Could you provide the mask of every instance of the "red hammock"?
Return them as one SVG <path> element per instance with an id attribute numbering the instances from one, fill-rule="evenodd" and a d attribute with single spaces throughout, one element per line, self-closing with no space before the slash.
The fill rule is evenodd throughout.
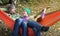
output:
<path id="1" fill-rule="evenodd" d="M 56 11 L 52 13 L 46 15 L 44 19 L 42 20 L 40 16 L 37 20 L 37 22 L 38 22 L 43 26 L 44 26 L 48 27 L 53 25 L 55 23 L 60 20 L 60 11 Z"/>
<path id="2" fill-rule="evenodd" d="M 56 23 L 59 19 L 60 21 L 60 11 L 57 11 L 57 12 L 50 14 L 46 15 L 45 19 L 40 21 L 39 17 L 38 20 L 38 22 L 42 24 L 40 25 L 46 26 L 50 26 L 54 24 L 52 23 Z M 15 21 L 8 16 L 7 13 L 3 12 L 5 11 L 0 10 L 0 18 L 4 23 L 5 21 L 5 23 L 9 28 L 13 30 Z M 34 33 L 32 29 L 30 28 L 28 28 L 28 35 L 30 36 L 34 36 Z M 20 34 L 22 31 L 23 30 L 20 30 Z"/>

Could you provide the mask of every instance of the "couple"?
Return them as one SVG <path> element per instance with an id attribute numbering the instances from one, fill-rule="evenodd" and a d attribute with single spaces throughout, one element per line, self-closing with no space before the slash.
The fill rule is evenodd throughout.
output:
<path id="1" fill-rule="evenodd" d="M 21 26 L 22 28 L 22 36 L 28 36 L 28 27 L 31 27 L 34 31 L 36 34 L 34 35 L 39 36 L 41 36 L 41 32 L 42 26 L 37 22 L 33 20 L 31 20 L 30 13 L 30 9 L 29 8 L 25 8 L 23 13 L 22 14 L 23 17 L 21 18 L 16 19 L 15 22 L 14 29 L 12 35 L 13 36 L 18 36 L 18 33 Z M 44 18 L 44 14 L 42 14 L 42 20 Z M 46 9 L 44 9 L 43 13 L 47 12 L 46 11 Z"/>

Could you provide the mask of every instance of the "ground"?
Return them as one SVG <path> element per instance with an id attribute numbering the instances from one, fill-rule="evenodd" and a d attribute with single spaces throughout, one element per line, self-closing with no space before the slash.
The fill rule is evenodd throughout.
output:
<path id="1" fill-rule="evenodd" d="M 22 4 L 18 3 L 17 10 L 18 14 L 19 13 L 23 11 L 22 8 L 23 7 L 29 7 L 30 8 L 32 13 L 30 14 L 33 15 L 34 15 L 39 12 L 44 8 L 49 6 L 50 7 L 47 11 L 47 13 L 50 13 L 54 11 L 60 10 L 60 0 L 52 0 L 48 1 L 43 1 L 43 3 L 41 3 L 37 1 L 36 2 L 34 1 L 35 2 L 26 3 L 24 2 L 23 4 L 21 3 Z M 55 25 L 51 26 L 49 30 L 50 31 L 44 32 L 42 32 L 42 36 L 60 36 L 60 22 L 59 20 L 56 24 L 55 22 Z M 4 24 L 6 23 L 0 22 L 0 36 L 11 36 L 12 31 Z"/>

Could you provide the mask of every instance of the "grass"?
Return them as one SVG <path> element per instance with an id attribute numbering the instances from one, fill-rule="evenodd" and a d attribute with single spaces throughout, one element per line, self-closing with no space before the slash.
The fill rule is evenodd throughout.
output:
<path id="1" fill-rule="evenodd" d="M 35 1 L 33 0 L 33 1 L 31 1 L 28 3 L 24 1 L 25 2 L 20 4 L 19 2 L 17 7 L 17 12 L 20 13 L 23 11 L 22 9 L 23 7 L 29 7 L 31 9 L 31 15 L 35 15 L 36 13 L 41 12 L 42 9 L 47 7 L 50 6 L 50 8 L 47 10 L 47 13 L 50 13 L 54 11 L 60 10 L 60 0 L 45 0 L 43 1 L 43 0 L 36 0 Z M 57 23 L 55 23 L 56 24 L 50 27 L 49 31 L 46 32 L 42 32 L 42 36 L 60 36 L 60 21 L 57 22 Z M 8 32 L 4 32 L 4 29 L 3 32 L 2 31 L 0 31 L 1 35 L 0 36 L 9 36 L 10 35 L 11 36 L 10 34 L 11 34 L 12 31 L 11 30 L 9 30 L 9 28 L 7 28 L 9 30 Z M 4 23 L 0 25 L 0 28 L 4 28 L 6 25 L 4 25 Z M 6 33 L 3 35 L 3 33 Z M 2 30 L 2 29 L 0 29 L 0 30 Z M 6 30 L 6 27 L 5 30 Z M 3 25 L 3 26 L 2 25 Z M 3 27 L 4 26 L 4 27 Z"/>

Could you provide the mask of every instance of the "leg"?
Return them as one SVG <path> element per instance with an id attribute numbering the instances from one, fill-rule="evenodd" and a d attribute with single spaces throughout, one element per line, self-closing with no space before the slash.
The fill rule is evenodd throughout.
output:
<path id="1" fill-rule="evenodd" d="M 28 32 L 27 23 L 26 22 L 22 22 L 22 36 L 28 36 Z"/>
<path id="2" fill-rule="evenodd" d="M 37 36 L 41 36 L 41 28 L 42 28 L 39 23 L 36 22 L 32 20 L 31 19 L 28 23 L 29 28 L 30 27 L 35 31 L 36 35 Z"/>
<path id="3" fill-rule="evenodd" d="M 36 32 L 35 30 L 36 36 L 41 36 L 41 32 L 37 30 Z"/>
<path id="4" fill-rule="evenodd" d="M 18 36 L 18 33 L 21 25 L 22 19 L 16 19 L 13 31 L 12 36 Z"/>
<path id="5" fill-rule="evenodd" d="M 43 26 L 41 30 L 45 32 L 47 32 L 49 29 L 49 27 L 45 27 Z"/>
<path id="6" fill-rule="evenodd" d="M 36 29 L 37 28 L 32 28 L 34 31 L 36 35 L 37 36 L 41 36 L 41 32 Z"/>
<path id="7" fill-rule="evenodd" d="M 33 27 L 39 30 L 41 30 L 42 27 L 41 26 L 39 23 L 32 20 L 28 21 L 28 26 Z"/>

